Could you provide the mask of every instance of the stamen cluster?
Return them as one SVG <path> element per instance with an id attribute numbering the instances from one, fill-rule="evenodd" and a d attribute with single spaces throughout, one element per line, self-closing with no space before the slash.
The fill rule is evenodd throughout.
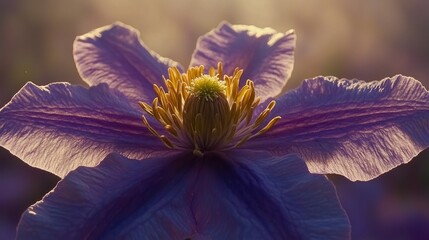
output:
<path id="1" fill-rule="evenodd" d="M 208 74 L 204 74 L 204 66 L 192 67 L 185 73 L 180 73 L 178 69 L 174 67 L 168 70 L 168 79 L 163 77 L 167 91 L 162 87 L 154 85 L 156 96 L 151 105 L 143 102 L 138 102 L 143 110 L 157 120 L 169 135 L 169 137 L 154 129 L 143 114 L 143 124 L 169 148 L 186 149 L 192 150 L 197 154 L 202 154 L 207 151 L 216 150 L 225 150 L 240 146 L 252 138 L 268 131 L 281 118 L 278 116 L 272 118 L 266 125 L 262 125 L 275 105 L 275 101 L 271 101 L 266 108 L 254 119 L 253 113 L 261 100 L 255 96 L 254 82 L 248 79 L 243 87 L 239 89 L 240 78 L 243 74 L 243 70 L 236 68 L 231 76 L 223 75 L 222 63 L 219 63 L 216 70 L 212 67 Z"/>

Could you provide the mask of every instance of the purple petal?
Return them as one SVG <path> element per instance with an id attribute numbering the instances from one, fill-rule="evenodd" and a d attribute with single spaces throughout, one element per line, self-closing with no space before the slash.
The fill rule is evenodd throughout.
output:
<path id="1" fill-rule="evenodd" d="M 166 158 L 152 158 L 141 161 L 128 159 L 117 154 L 111 154 L 98 166 L 93 168 L 81 167 L 67 175 L 52 192 L 25 212 L 18 227 L 18 239 L 42 238 L 46 236 L 56 239 L 66 238 L 75 239 L 184 239 L 188 238 L 197 239 L 322 239 L 329 235 L 330 239 L 347 239 L 349 235 L 348 220 L 339 204 L 332 184 L 323 176 L 309 174 L 303 161 L 292 155 L 284 157 L 273 157 L 266 153 L 241 151 L 227 156 L 214 154 L 203 159 L 195 157 L 191 154 L 173 154 Z"/>
<path id="2" fill-rule="evenodd" d="M 181 68 L 178 63 L 166 58 L 164 58 L 152 51 L 141 42 L 139 38 L 139 33 L 136 29 L 121 23 L 115 23 L 115 24 L 103 27 L 81 36 L 77 37 L 74 43 L 74 57 L 78 71 L 83 79 L 90 85 L 96 85 L 100 83 L 107 83 L 109 87 L 118 89 L 127 96 L 136 104 L 140 101 L 152 102 L 155 96 L 153 89 L 153 84 L 158 84 L 162 83 L 162 75 L 168 76 L 167 68 L 174 66 Z"/>
<path id="3" fill-rule="evenodd" d="M 195 218 L 200 227 L 205 227 L 203 232 L 215 239 L 324 239 L 329 235 L 329 239 L 348 239 L 350 232 L 348 220 L 337 199 L 335 189 L 325 176 L 309 174 L 304 162 L 295 155 L 275 157 L 265 152 L 253 151 L 249 150 L 223 154 L 219 157 L 214 157 L 208 161 L 209 167 L 200 169 L 198 183 L 200 187 L 195 190 L 194 208 Z M 208 215 L 207 210 L 217 214 Z"/>
<path id="4" fill-rule="evenodd" d="M 29 164 L 36 167 L 41 168 L 61 176 L 80 165 L 93 166 L 97 164 L 109 153 L 113 151 L 119 152 L 125 155 L 142 158 L 164 148 L 161 142 L 150 134 L 144 126 L 141 120 L 141 114 L 129 105 L 127 98 L 120 93 L 109 88 L 104 84 L 86 89 L 80 86 L 73 86 L 67 83 L 57 83 L 40 87 L 28 82 L 14 97 L 7 105 L 0 110 L 0 145 L 4 147 Z"/>
<path id="5" fill-rule="evenodd" d="M 192 57 L 190 65 L 216 66 L 219 61 L 224 64 L 224 74 L 232 74 L 236 67 L 244 69 L 242 80 L 243 84 L 247 78 L 255 82 L 257 96 L 261 97 L 262 101 L 269 97 L 273 97 L 279 94 L 289 78 L 293 68 L 295 41 L 296 37 L 293 30 L 284 33 L 279 33 L 272 29 L 268 28 L 261 29 L 253 26 L 237 25 L 231 25 L 227 23 L 222 23 L 215 29 L 203 36 L 199 38 L 196 49 Z"/>
<path id="6" fill-rule="evenodd" d="M 279 99 L 272 116 L 281 115 L 282 119 L 271 132 L 254 140 L 248 147 L 252 148 L 256 146 L 269 149 L 279 154 L 296 153 L 304 159 L 311 172 L 320 173 L 334 173 L 343 175 L 352 180 L 368 180 L 388 171 L 401 164 L 409 161 L 421 151 L 429 146 L 429 93 L 418 81 L 412 78 L 398 75 L 394 77 L 368 83 L 362 81 L 320 77 L 307 80 L 297 89 L 286 94 Z"/>

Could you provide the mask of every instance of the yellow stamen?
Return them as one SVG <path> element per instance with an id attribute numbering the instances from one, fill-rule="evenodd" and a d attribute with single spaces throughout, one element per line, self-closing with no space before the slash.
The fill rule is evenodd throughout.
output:
<path id="1" fill-rule="evenodd" d="M 240 89 L 240 79 L 244 71 L 236 68 L 231 76 L 223 75 L 223 66 L 219 62 L 217 69 L 211 68 L 206 75 L 203 66 L 189 68 L 186 73 L 182 73 L 175 67 L 168 69 L 168 79 L 163 77 L 167 91 L 162 87 L 154 85 L 154 90 L 157 96 L 151 104 L 138 102 L 142 109 L 148 114 L 152 116 L 162 125 L 169 136 L 161 134 L 150 125 L 145 116 L 143 116 L 143 124 L 169 148 L 188 149 L 200 156 L 206 151 L 217 150 L 225 150 L 240 146 L 252 138 L 265 133 L 269 130 L 280 120 L 279 116 L 273 118 L 263 125 L 275 105 L 275 101 L 271 101 L 266 108 L 254 119 L 254 111 L 261 99 L 255 96 L 255 87 L 253 81 L 247 80 L 244 86 Z"/>

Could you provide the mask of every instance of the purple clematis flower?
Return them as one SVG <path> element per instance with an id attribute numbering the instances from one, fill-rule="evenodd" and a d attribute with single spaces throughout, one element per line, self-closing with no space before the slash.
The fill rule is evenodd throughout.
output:
<path id="1" fill-rule="evenodd" d="M 277 97 L 291 75 L 295 42 L 295 32 L 279 33 L 271 29 L 223 23 L 199 39 L 188 70 L 184 70 L 178 63 L 160 56 L 150 50 L 141 42 L 137 31 L 121 23 L 117 23 L 76 38 L 73 55 L 79 72 L 89 88 L 62 83 L 55 83 L 40 87 L 28 82 L 0 112 L 0 144 L 28 163 L 63 177 L 54 190 L 24 213 L 18 227 L 18 239 L 286 239 L 348 239 L 350 234 L 348 219 L 338 202 L 334 186 L 321 174 L 336 173 L 354 180 L 369 180 L 411 159 L 429 145 L 429 93 L 417 80 L 399 75 L 370 83 L 331 77 L 318 77 L 306 80 L 296 89 Z"/>

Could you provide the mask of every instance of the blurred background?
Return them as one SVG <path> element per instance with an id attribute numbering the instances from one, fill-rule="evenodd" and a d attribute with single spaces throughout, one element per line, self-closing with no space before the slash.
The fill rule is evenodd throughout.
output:
<path id="1" fill-rule="evenodd" d="M 119 20 L 140 30 L 142 40 L 151 48 L 163 56 L 171 58 L 187 66 L 198 37 L 215 27 L 223 20 L 238 24 L 250 24 L 262 27 L 270 27 L 283 32 L 294 27 L 298 36 L 294 73 L 285 90 L 295 88 L 303 79 L 319 75 L 334 75 L 339 77 L 375 80 L 400 73 L 415 77 L 429 87 L 429 1 L 419 0 L 364 0 L 358 1 L 346 0 L 267 0 L 263 1 L 249 0 L 224 0 L 210 1 L 184 0 L 180 1 L 168 0 L 151 1 L 79 0 L 71 1 L 53 0 L 26 1 L 22 0 L 0 0 L 0 106 L 6 104 L 17 91 L 29 80 L 41 86 L 58 80 L 84 85 L 78 75 L 72 59 L 72 44 L 75 36 Z M 351 182 L 340 176 L 329 176 L 336 185 L 340 199 L 350 218 L 353 239 L 429 239 L 429 152 L 425 151 L 410 163 L 400 167 L 370 182 Z M 0 147 L 0 239 L 12 239 L 21 213 L 54 187 L 59 178 L 41 170 L 30 167 Z"/>

